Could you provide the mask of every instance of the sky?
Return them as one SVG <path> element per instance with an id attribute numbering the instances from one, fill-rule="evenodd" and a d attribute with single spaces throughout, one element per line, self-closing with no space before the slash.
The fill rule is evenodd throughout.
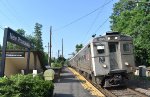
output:
<path id="1" fill-rule="evenodd" d="M 98 36 L 100 35 L 104 35 L 107 31 L 110 31 L 110 20 L 109 18 L 113 11 L 113 5 L 119 0 L 0 0 L 0 44 L 4 43 L 3 42 L 3 38 L 4 30 L 2 30 L 6 27 L 10 27 L 14 30 L 20 29 L 24 29 L 26 32 L 25 34 L 29 35 L 33 35 L 35 23 L 43 24 L 42 25 L 42 36 L 44 51 L 48 53 L 48 48 L 45 46 L 47 46 L 49 41 L 50 41 L 50 26 L 52 26 L 52 57 L 57 57 L 58 55 L 58 50 L 60 50 L 60 54 L 61 54 L 62 44 L 62 40 L 63 38 L 64 50 L 64 57 L 67 58 L 71 57 L 70 53 L 75 52 L 75 48 L 76 44 L 81 44 L 86 45 L 90 40 L 92 35 L 95 34 Z"/>

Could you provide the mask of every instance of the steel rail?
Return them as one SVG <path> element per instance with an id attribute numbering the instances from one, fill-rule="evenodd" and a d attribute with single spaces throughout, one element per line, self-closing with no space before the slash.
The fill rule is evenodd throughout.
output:
<path id="1" fill-rule="evenodd" d="M 82 74 L 80 73 L 84 78 L 88 81 L 96 88 L 107 97 L 149 97 L 144 94 L 138 92 L 133 89 L 128 87 L 120 89 L 108 89 L 104 88 L 97 84 L 92 82 L 92 81 Z M 118 92 L 113 92 L 113 91 L 117 91 Z"/>

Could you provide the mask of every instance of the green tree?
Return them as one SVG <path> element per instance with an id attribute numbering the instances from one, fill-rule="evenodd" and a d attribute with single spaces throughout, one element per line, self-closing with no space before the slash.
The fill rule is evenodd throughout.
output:
<path id="1" fill-rule="evenodd" d="M 17 29 L 17 31 L 15 31 L 21 35 L 21 36 L 25 36 L 25 30 L 21 29 Z"/>
<path id="2" fill-rule="evenodd" d="M 15 49 L 19 50 L 17 49 L 21 50 L 19 49 L 24 49 L 24 47 L 22 47 L 13 43 L 9 42 L 8 41 L 7 48 L 8 49 L 15 50 L 13 49 L 17 50 Z M 21 29 L 17 29 L 16 32 L 22 36 L 25 37 L 25 30 Z"/>
<path id="3" fill-rule="evenodd" d="M 11 43 L 12 42 L 7 42 L 7 48 L 5 48 L 11 50 L 15 49 L 15 44 Z"/>
<path id="4" fill-rule="evenodd" d="M 25 37 L 25 30 L 21 29 L 17 29 L 17 31 L 16 32 L 22 36 Z M 17 49 L 21 50 L 25 49 L 25 48 L 15 44 L 12 44 L 16 47 L 14 48 Z"/>
<path id="5" fill-rule="evenodd" d="M 63 65 L 65 64 L 63 63 L 67 60 L 65 58 L 61 56 L 62 57 L 58 57 L 57 61 Z"/>
<path id="6" fill-rule="evenodd" d="M 42 25 L 38 23 L 36 23 L 35 26 L 34 31 L 35 29 L 34 33 L 35 41 L 35 49 L 39 51 L 43 51 L 43 47 L 42 38 L 42 30 L 41 32 L 42 28 Z"/>
<path id="7" fill-rule="evenodd" d="M 76 52 L 77 52 L 82 49 L 83 45 L 81 44 L 77 44 L 76 47 Z"/>
<path id="8" fill-rule="evenodd" d="M 122 33 L 122 34 L 126 34 L 131 36 L 132 38 L 133 36 L 133 41 L 135 48 L 136 64 L 138 65 L 142 65 L 149 64 L 150 62 L 150 42 L 149 44 L 150 38 L 150 28 L 150 3 L 144 2 L 143 2 L 144 0 L 141 2 L 140 3 L 128 1 L 129 0 L 120 0 L 119 2 L 114 5 L 113 12 L 111 16 L 110 15 L 111 21 L 111 29 L 114 31 L 118 31 Z"/>
<path id="9" fill-rule="evenodd" d="M 31 35 L 26 35 L 26 38 L 31 42 L 32 48 L 30 49 L 34 50 L 35 48 L 34 49 L 35 45 L 35 37 L 34 37 Z"/>

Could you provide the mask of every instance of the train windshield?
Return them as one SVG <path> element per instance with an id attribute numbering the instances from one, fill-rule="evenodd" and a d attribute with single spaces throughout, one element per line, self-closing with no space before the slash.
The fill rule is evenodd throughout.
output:
<path id="1" fill-rule="evenodd" d="M 106 51 L 104 51 L 105 46 L 103 45 L 99 45 L 98 47 L 97 45 L 97 50 L 98 54 L 102 54 Z"/>
<path id="2" fill-rule="evenodd" d="M 127 44 L 123 44 L 123 48 L 124 52 L 130 52 L 130 44 L 126 43 Z"/>
<path id="3" fill-rule="evenodd" d="M 116 52 L 116 44 L 110 44 L 109 47 L 110 52 Z"/>

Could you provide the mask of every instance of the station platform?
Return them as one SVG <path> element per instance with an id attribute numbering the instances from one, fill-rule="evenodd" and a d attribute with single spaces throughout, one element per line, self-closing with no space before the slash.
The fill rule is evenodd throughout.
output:
<path id="1" fill-rule="evenodd" d="M 80 79 L 79 76 L 76 71 L 70 68 L 66 67 L 64 68 L 63 69 L 59 79 L 56 82 L 55 80 L 54 86 L 55 84 L 54 91 L 54 97 L 105 97 L 104 95 L 100 93 L 98 94 L 94 91 L 96 90 L 90 89 L 94 87 L 88 87 L 88 85 L 86 85 L 86 81 L 84 79 Z"/>

